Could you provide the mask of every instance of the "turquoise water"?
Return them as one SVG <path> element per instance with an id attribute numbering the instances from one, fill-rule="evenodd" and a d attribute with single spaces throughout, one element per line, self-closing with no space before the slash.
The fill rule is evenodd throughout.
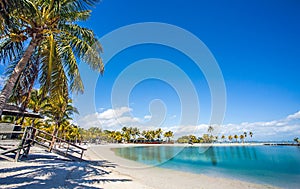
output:
<path id="1" fill-rule="evenodd" d="M 273 185 L 286 188 L 300 188 L 300 147 L 288 146 L 242 146 L 212 147 L 208 148 L 202 147 L 188 147 L 152 146 L 147 147 L 136 147 L 120 148 L 114 149 L 115 154 L 124 158 L 140 162 L 145 164 L 150 165 L 187 172 L 232 178 L 256 183 Z"/>

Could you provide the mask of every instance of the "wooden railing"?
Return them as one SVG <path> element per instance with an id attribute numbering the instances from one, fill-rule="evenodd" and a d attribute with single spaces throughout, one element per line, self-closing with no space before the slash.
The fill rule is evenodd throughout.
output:
<path id="1" fill-rule="evenodd" d="M 79 146 L 63 139 L 53 135 L 41 130 L 34 128 L 33 129 L 34 137 L 34 141 L 33 142 L 48 149 L 49 151 L 53 151 L 57 153 L 57 152 L 61 155 L 63 154 L 64 156 L 69 157 L 74 156 L 74 158 L 77 158 L 82 159 L 83 155 L 83 154 L 86 149 Z"/>
<path id="2" fill-rule="evenodd" d="M 0 145 L 0 157 L 12 161 L 17 161 L 23 156 L 27 156 L 30 150 L 30 147 L 34 145 L 38 145 L 44 148 L 49 151 L 66 157 L 72 160 L 78 161 L 82 161 L 83 154 L 86 149 L 79 146 L 63 139 L 46 132 L 33 127 L 25 127 L 24 132 L 20 131 L 6 130 L 0 132 L 6 138 L 12 134 L 22 134 L 22 138 L 18 145 L 16 145 L 10 148 Z M 9 154 L 15 154 L 15 157 L 13 158 L 10 157 Z"/>

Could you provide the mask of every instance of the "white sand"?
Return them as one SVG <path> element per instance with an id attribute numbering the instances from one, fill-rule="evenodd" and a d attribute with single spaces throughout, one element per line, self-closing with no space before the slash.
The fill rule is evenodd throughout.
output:
<path id="1" fill-rule="evenodd" d="M 85 154 L 84 158 L 91 161 L 81 162 L 70 162 L 59 156 L 45 151 L 35 147 L 31 150 L 31 154 L 28 159 L 17 163 L 4 161 L 0 161 L 0 188 L 90 188 L 111 188 L 138 189 L 142 188 L 147 189 L 151 189 L 202 188 L 223 188 L 227 189 L 240 188 L 276 188 L 270 186 L 254 184 L 230 179 L 210 177 L 203 175 L 187 173 L 154 167 L 148 167 L 142 164 L 124 159 L 117 156 L 110 149 L 114 147 L 124 147 L 129 145 L 105 145 L 91 146 Z"/>

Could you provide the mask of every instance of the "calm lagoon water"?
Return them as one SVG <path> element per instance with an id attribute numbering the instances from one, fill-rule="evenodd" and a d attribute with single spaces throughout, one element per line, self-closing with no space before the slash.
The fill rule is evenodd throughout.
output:
<path id="1" fill-rule="evenodd" d="M 183 147 L 157 146 L 151 146 L 147 147 L 138 147 L 118 148 L 114 149 L 115 154 L 124 158 L 140 162 L 145 164 L 150 165 L 187 172 L 238 179 L 263 184 L 268 184 L 286 188 L 300 188 L 300 147 L 288 146 L 232 146 L 220 147 L 222 146 L 208 148 L 204 147 Z"/>

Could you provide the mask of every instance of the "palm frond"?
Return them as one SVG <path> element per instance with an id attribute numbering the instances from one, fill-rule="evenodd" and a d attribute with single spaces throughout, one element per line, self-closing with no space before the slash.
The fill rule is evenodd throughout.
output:
<path id="1" fill-rule="evenodd" d="M 7 38 L 0 40 L 0 60 L 2 64 L 7 64 L 5 63 L 10 62 L 17 59 L 17 57 L 21 57 L 19 56 L 23 54 L 23 43 L 21 42 L 13 42 L 10 38 Z"/>

